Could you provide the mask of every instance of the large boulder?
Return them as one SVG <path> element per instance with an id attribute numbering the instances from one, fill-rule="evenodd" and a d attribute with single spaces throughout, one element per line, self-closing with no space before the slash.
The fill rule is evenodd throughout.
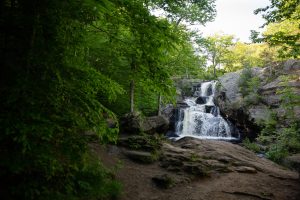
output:
<path id="1" fill-rule="evenodd" d="M 216 94 L 215 102 L 219 106 L 221 114 L 230 121 L 240 130 L 241 138 L 247 137 L 252 138 L 256 137 L 256 133 L 257 133 L 259 128 L 254 122 L 249 111 L 243 105 L 243 99 L 241 94 L 239 91 L 239 87 L 238 82 L 240 78 L 242 71 L 238 71 L 236 72 L 228 73 L 223 76 L 219 78 L 220 86 Z"/>
<path id="2" fill-rule="evenodd" d="M 158 116 L 144 117 L 137 113 L 131 113 L 124 115 L 120 120 L 120 128 L 122 133 L 131 134 L 136 134 L 141 133 L 141 132 L 150 134 L 157 133 L 164 133 L 168 130 L 169 126 L 169 121 L 163 116 Z"/>
<path id="3" fill-rule="evenodd" d="M 220 108 L 220 112 L 228 119 L 234 123 L 241 132 L 242 139 L 244 137 L 255 138 L 260 128 L 259 127 L 260 122 L 269 119 L 270 109 L 279 116 L 283 116 L 285 111 L 280 108 L 281 100 L 281 96 L 277 91 L 284 88 L 283 82 L 281 76 L 284 75 L 295 75 L 294 79 L 289 81 L 287 85 L 291 86 L 296 94 L 300 95 L 300 81 L 299 77 L 300 73 L 300 60 L 287 60 L 289 61 L 274 64 L 270 66 L 262 68 L 252 68 L 252 74 L 260 79 L 260 87 L 258 91 L 259 99 L 255 99 L 252 104 L 246 103 L 246 98 L 243 98 L 239 90 L 239 81 L 242 71 L 242 70 L 235 72 L 226 74 L 219 78 L 220 86 L 218 89 L 215 101 Z M 300 118 L 300 106 L 295 107 L 296 116 Z M 249 94 L 248 99 L 252 97 Z"/>

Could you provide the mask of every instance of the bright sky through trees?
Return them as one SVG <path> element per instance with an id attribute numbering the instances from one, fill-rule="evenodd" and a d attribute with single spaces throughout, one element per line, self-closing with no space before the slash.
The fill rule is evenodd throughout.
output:
<path id="1" fill-rule="evenodd" d="M 265 7 L 270 4 L 269 0 L 217 0 L 216 3 L 217 12 L 217 16 L 214 22 L 207 23 L 205 27 L 199 27 L 199 30 L 206 36 L 211 35 L 217 32 L 222 32 L 226 34 L 233 34 L 242 41 L 249 42 L 250 30 L 259 30 L 259 27 L 263 25 L 265 22 L 260 15 L 254 15 L 253 11 L 258 8 Z"/>

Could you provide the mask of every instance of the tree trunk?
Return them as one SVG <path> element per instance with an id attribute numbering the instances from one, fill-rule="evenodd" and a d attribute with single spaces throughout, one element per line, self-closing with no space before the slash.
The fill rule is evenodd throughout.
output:
<path id="1" fill-rule="evenodd" d="M 214 68 L 213 74 L 214 72 L 214 78 L 216 78 L 216 66 L 214 64 L 213 68 Z"/>
<path id="2" fill-rule="evenodd" d="M 158 100 L 158 116 L 162 115 L 161 114 L 161 102 L 162 96 L 161 98 L 161 93 L 159 93 Z"/>
<path id="3" fill-rule="evenodd" d="M 134 80 L 131 80 L 130 85 L 130 112 L 133 113 L 134 111 L 134 89 L 135 85 L 134 84 Z"/>
<path id="4" fill-rule="evenodd" d="M 214 53 L 212 61 L 213 69 L 213 73 L 215 80 L 216 78 L 216 60 L 215 55 Z"/>
<path id="5" fill-rule="evenodd" d="M 183 18 L 182 17 L 178 19 L 176 23 L 176 25 L 177 27 Z"/>

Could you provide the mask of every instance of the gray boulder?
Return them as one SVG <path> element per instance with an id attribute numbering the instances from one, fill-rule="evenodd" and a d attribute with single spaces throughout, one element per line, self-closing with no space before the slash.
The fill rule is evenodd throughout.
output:
<path id="1" fill-rule="evenodd" d="M 120 120 L 120 128 L 122 133 L 133 134 L 137 134 L 142 132 L 150 134 L 159 133 L 164 133 L 168 130 L 169 126 L 169 121 L 163 116 L 158 116 L 144 117 L 137 113 L 131 113 L 124 115 Z"/>
<path id="2" fill-rule="evenodd" d="M 260 129 L 258 125 L 260 122 L 268 119 L 270 115 L 270 109 L 275 112 L 279 116 L 283 116 L 285 111 L 280 108 L 281 100 L 281 96 L 277 91 L 285 88 L 285 87 L 281 78 L 282 75 L 293 75 L 297 78 L 295 78 L 287 83 L 293 89 L 296 94 L 300 95 L 300 79 L 296 76 L 300 77 L 300 60 L 289 60 L 285 62 L 278 63 L 262 68 L 252 68 L 252 74 L 260 79 L 260 87 L 258 91 L 259 99 L 255 99 L 252 103 L 247 103 L 246 100 L 253 100 L 249 94 L 248 98 L 243 98 L 239 90 L 239 84 L 238 84 L 242 70 L 235 72 L 226 74 L 219 78 L 220 86 L 218 89 L 215 101 L 220 108 L 220 112 L 228 119 L 238 126 L 242 133 L 242 137 L 254 138 L 259 130 Z M 300 117 L 300 107 L 296 105 L 295 110 L 296 116 Z"/>

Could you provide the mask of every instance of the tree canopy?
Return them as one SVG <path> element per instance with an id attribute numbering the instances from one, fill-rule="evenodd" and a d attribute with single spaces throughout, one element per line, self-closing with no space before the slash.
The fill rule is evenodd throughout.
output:
<path id="1" fill-rule="evenodd" d="M 0 176 L 0 196 L 4 199 L 76 199 L 84 198 L 93 199 L 113 198 L 118 192 L 120 187 L 103 168 L 89 150 L 87 133 L 91 132 L 98 137 L 100 142 L 115 142 L 118 132 L 118 124 L 117 119 L 120 115 L 130 111 L 129 93 L 131 94 L 133 107 L 147 114 L 147 107 L 155 111 L 157 96 L 162 95 L 166 101 L 173 99 L 175 91 L 171 77 L 186 71 L 181 69 L 176 73 L 176 65 L 196 69 L 201 61 L 194 54 L 189 34 L 183 26 L 178 26 L 179 19 L 186 21 L 203 23 L 213 19 L 215 12 L 213 1 L 178 1 L 106 0 L 52 1 L 40 0 L 26 1 L 5 0 L 0 2 L 0 58 L 1 72 L 0 99 L 1 103 L 0 126 L 1 133 L 0 140 L 1 147 Z M 169 14 L 164 18 L 158 18 L 151 13 L 154 8 L 162 8 Z"/>
<path id="2" fill-rule="evenodd" d="M 264 8 L 260 8 L 254 11 L 255 14 L 263 13 L 262 17 L 266 20 L 265 27 L 267 24 L 267 29 L 263 34 L 263 38 L 259 39 L 265 41 L 272 46 L 276 46 L 279 47 L 279 53 L 280 57 L 285 58 L 299 58 L 300 52 L 300 34 L 299 30 L 300 18 L 300 0 L 271 0 L 271 5 Z M 258 35 L 253 32 L 252 37 L 256 39 Z"/>

